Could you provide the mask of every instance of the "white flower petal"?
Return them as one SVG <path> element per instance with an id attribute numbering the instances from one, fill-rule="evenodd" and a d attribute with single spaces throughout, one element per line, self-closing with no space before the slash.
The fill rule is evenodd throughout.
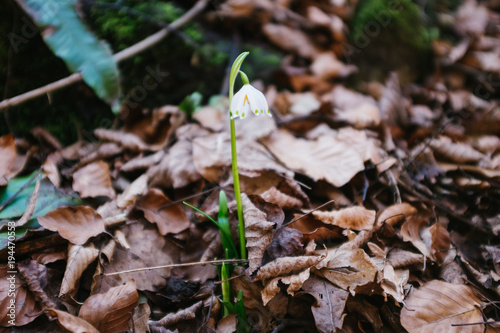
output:
<path id="1" fill-rule="evenodd" d="M 269 111 L 267 102 L 264 95 L 258 90 L 249 84 L 245 84 L 233 97 L 231 104 L 230 110 L 231 118 L 241 117 L 242 119 L 246 117 L 249 112 L 259 115 L 265 113 L 271 116 Z"/>

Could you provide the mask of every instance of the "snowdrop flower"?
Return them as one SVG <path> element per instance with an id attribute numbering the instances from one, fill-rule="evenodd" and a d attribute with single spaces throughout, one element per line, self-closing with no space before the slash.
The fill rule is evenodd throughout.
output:
<path id="1" fill-rule="evenodd" d="M 262 92 L 261 92 L 249 84 L 244 84 L 242 88 L 235 94 L 232 100 L 230 107 L 230 115 L 231 119 L 239 117 L 244 118 L 251 112 L 258 116 L 258 115 L 266 113 L 268 116 L 272 117 L 272 116 L 269 110 L 267 102 Z"/>

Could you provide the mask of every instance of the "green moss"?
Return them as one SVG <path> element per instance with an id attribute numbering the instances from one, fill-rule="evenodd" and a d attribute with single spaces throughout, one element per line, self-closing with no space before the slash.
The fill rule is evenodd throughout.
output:
<path id="1" fill-rule="evenodd" d="M 430 47 L 431 38 L 428 30 L 424 25 L 420 8 L 412 0 L 364 0 L 358 5 L 357 10 L 352 22 L 352 39 L 355 44 L 363 44 L 365 39 L 375 38 L 381 34 L 390 38 L 379 42 L 396 43 L 401 43 L 417 50 L 428 50 Z"/>

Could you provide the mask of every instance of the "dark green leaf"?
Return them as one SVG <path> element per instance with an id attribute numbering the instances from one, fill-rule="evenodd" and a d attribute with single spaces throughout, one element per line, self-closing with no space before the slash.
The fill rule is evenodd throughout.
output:
<path id="1" fill-rule="evenodd" d="M 86 27 L 80 19 L 75 10 L 77 0 L 17 0 L 37 24 L 46 43 L 56 55 L 63 59 L 68 67 L 73 72 L 80 72 L 84 80 L 95 92 L 98 96 L 112 106 L 114 112 L 119 111 L 119 103 L 118 99 L 120 94 L 119 77 L 118 69 L 110 48 L 106 43 L 97 39 Z"/>

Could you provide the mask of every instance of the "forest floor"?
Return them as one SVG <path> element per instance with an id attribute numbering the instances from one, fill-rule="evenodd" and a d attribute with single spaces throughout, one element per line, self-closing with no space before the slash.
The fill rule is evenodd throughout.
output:
<path id="1" fill-rule="evenodd" d="M 248 259 L 232 266 L 231 291 L 234 299 L 240 290 L 250 332 L 492 332 L 500 329 L 500 89 L 500 7 L 498 1 L 467 1 L 441 18 L 454 40 L 433 38 L 426 68 L 400 45 L 381 44 L 380 39 L 407 2 L 395 2 L 394 8 L 380 11 L 360 29 L 355 43 L 346 37 L 347 27 L 355 12 L 355 6 L 344 1 L 308 1 L 292 7 L 289 1 L 227 1 L 208 8 L 197 20 L 242 32 L 261 36 L 263 43 L 287 53 L 274 74 L 287 89 L 250 78 L 251 84 L 265 93 L 273 117 L 251 115 L 235 121 Z M 0 236 L 2 267 L 0 271 L 0 325 L 10 332 L 121 332 L 232 332 L 245 330 L 242 317 L 232 313 L 224 318 L 217 259 L 224 258 L 219 230 L 208 218 L 181 203 L 185 201 L 217 220 L 220 190 L 228 195 L 232 237 L 238 239 L 236 208 L 232 179 L 228 100 L 218 96 L 189 114 L 174 104 L 146 110 L 123 108 L 121 125 L 94 130 L 95 141 L 80 140 L 64 148 L 48 130 L 36 129 L 37 144 L 9 135 L 0 136 Z M 404 64 L 386 72 L 396 56 Z M 378 74 L 365 70 L 371 66 L 378 68 Z"/>

